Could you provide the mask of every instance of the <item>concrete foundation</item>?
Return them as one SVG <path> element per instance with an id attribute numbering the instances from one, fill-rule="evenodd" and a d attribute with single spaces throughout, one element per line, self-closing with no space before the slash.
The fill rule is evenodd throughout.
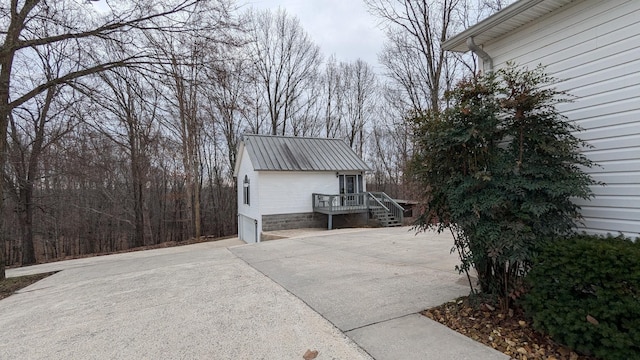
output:
<path id="1" fill-rule="evenodd" d="M 295 229 L 308 228 L 327 228 L 328 224 L 328 214 L 313 213 L 303 213 L 262 215 L 262 231 L 266 232 L 271 231 Z M 368 225 L 368 215 L 365 213 L 359 213 L 357 214 L 347 214 L 333 215 L 333 228 L 345 228 L 360 227 Z M 273 239 L 265 237 L 262 233 L 260 241 L 271 240 Z"/>
<path id="2" fill-rule="evenodd" d="M 262 215 L 262 231 L 267 231 L 284 230 L 302 228 L 323 228 L 327 226 L 327 215 L 312 212 L 310 213 L 276 214 L 272 215 Z"/>

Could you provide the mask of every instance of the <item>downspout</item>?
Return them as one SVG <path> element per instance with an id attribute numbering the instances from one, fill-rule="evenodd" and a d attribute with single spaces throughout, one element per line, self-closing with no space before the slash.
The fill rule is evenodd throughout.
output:
<path id="1" fill-rule="evenodd" d="M 489 68 L 488 72 L 490 73 L 493 72 L 493 59 L 480 47 L 475 43 L 473 37 L 468 37 L 466 43 L 469 49 L 483 60 L 483 63 L 488 64 Z"/>

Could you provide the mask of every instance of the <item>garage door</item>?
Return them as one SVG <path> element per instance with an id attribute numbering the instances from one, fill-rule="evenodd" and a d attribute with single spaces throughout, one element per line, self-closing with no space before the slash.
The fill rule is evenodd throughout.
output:
<path id="1" fill-rule="evenodd" d="M 252 243 L 257 242 L 256 227 L 257 229 L 257 221 L 249 217 L 243 215 L 239 215 L 239 238 L 247 243 Z"/>

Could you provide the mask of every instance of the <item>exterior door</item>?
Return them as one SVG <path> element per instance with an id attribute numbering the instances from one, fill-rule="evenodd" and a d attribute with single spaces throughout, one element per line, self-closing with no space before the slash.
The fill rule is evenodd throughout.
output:
<path id="1" fill-rule="evenodd" d="M 356 195 L 364 191 L 363 182 L 363 175 L 349 175 L 339 174 L 339 180 L 340 196 L 341 200 L 340 205 L 345 206 L 362 205 L 363 197 Z"/>
<path id="2" fill-rule="evenodd" d="M 346 203 L 345 205 L 350 206 L 357 205 L 357 201 L 356 196 L 348 194 L 356 194 L 357 192 L 357 188 L 356 175 L 346 175 L 345 178 L 346 187 L 344 192 L 348 195 L 345 197 Z"/>

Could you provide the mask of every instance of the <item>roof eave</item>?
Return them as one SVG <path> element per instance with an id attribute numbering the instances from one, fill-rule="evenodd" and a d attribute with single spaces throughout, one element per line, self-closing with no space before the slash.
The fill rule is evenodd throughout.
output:
<path id="1" fill-rule="evenodd" d="M 499 25 L 535 6 L 545 1 L 546 0 L 520 0 L 506 7 L 500 11 L 494 14 L 454 36 L 450 38 L 442 43 L 442 48 L 447 51 L 460 52 L 467 52 L 469 49 L 466 43 L 467 39 L 471 37 L 475 37 Z"/>
<path id="2" fill-rule="evenodd" d="M 366 172 L 371 172 L 374 170 L 367 166 L 366 168 L 339 169 L 338 168 L 332 169 L 279 169 L 259 168 L 255 168 L 254 171 L 258 171 L 281 172 L 363 172 L 368 173 Z"/>
<path id="3" fill-rule="evenodd" d="M 244 140 L 240 141 L 237 148 L 237 152 L 236 161 L 234 165 L 233 177 L 237 179 L 240 169 L 240 164 L 242 160 L 245 145 L 244 144 Z"/>

